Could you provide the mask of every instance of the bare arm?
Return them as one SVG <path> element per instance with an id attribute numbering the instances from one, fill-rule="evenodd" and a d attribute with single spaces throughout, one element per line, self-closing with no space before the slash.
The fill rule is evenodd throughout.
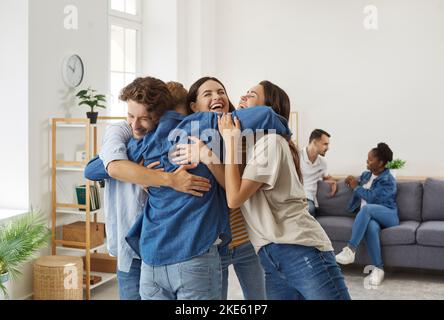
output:
<path id="1" fill-rule="evenodd" d="M 241 177 L 238 164 L 241 159 L 237 159 L 238 153 L 238 144 L 240 140 L 238 136 L 236 136 L 236 131 L 240 132 L 240 123 L 237 118 L 234 125 L 231 119 L 231 115 L 227 115 L 219 119 L 219 130 L 221 130 L 222 136 L 226 145 L 225 174 L 225 183 L 228 206 L 231 208 L 238 208 L 262 187 L 264 183 L 243 179 Z"/>

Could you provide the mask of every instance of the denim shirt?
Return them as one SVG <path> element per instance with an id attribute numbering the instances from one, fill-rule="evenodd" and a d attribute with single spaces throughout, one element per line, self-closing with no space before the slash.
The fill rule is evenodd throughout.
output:
<path id="1" fill-rule="evenodd" d="M 369 190 L 362 187 L 370 180 L 372 173 L 368 171 L 363 172 L 359 180 L 359 185 L 353 191 L 353 195 L 348 205 L 347 211 L 351 212 L 356 212 L 360 207 L 361 199 L 365 200 L 369 204 L 376 204 L 384 206 L 390 209 L 397 209 L 396 199 L 397 193 L 397 184 L 395 178 L 391 174 L 389 170 L 385 169 L 373 182 Z"/>
<path id="2" fill-rule="evenodd" d="M 212 187 L 203 197 L 197 197 L 176 191 L 168 187 L 149 188 L 149 197 L 142 214 L 127 236 L 127 240 L 130 245 L 141 257 L 146 264 L 156 266 L 179 263 L 204 254 L 219 238 L 223 245 L 229 243 L 231 236 L 225 192 L 205 165 L 199 164 L 197 168 L 189 171 L 193 174 L 208 178 Z M 217 113 L 196 113 L 184 119 L 178 114 L 174 112 L 167 112 L 161 119 L 158 127 L 155 132 L 146 135 L 143 141 L 131 141 L 128 145 L 128 158 L 137 162 L 143 157 L 146 165 L 153 162 L 160 161 L 160 166 L 167 172 L 173 172 L 179 167 L 169 161 L 168 155 L 177 140 L 171 138 L 176 134 L 180 142 L 184 142 L 189 135 L 196 135 L 205 140 L 200 134 L 212 129 L 217 130 Z M 257 107 L 249 109 L 244 109 L 233 112 L 233 116 L 239 117 L 243 129 L 275 129 L 278 134 L 291 135 L 286 120 L 277 114 L 269 107 Z M 103 172 L 96 159 L 88 165 L 90 171 L 98 170 L 97 175 L 89 178 L 103 178 Z M 199 128 L 195 129 L 197 121 Z"/>

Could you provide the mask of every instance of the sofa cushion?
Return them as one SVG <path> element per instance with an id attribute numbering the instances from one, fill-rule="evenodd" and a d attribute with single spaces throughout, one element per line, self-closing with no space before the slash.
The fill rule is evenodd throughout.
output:
<path id="1" fill-rule="evenodd" d="M 415 221 L 401 221 L 399 225 L 393 227 L 382 229 L 380 234 L 381 244 L 384 245 L 411 245 L 416 243 L 416 232 L 420 224 L 419 222 Z"/>
<path id="2" fill-rule="evenodd" d="M 425 181 L 424 186 L 422 217 L 422 221 L 429 221 L 433 220 L 444 221 L 444 180 L 432 179 L 430 178 Z"/>
<path id="3" fill-rule="evenodd" d="M 331 241 L 344 241 L 346 242 L 350 240 L 352 227 L 354 221 L 354 217 L 332 216 L 321 216 L 316 218 L 319 222 L 329 237 Z"/>
<path id="4" fill-rule="evenodd" d="M 420 225 L 417 231 L 417 243 L 421 245 L 426 246 L 444 247 L 444 221 L 428 221 L 420 224 Z"/>
<path id="5" fill-rule="evenodd" d="M 318 210 L 317 215 L 322 216 L 339 216 L 350 217 L 354 216 L 346 211 L 347 205 L 350 200 L 352 196 L 352 190 L 345 185 L 344 181 L 338 181 L 337 186 L 337 194 L 333 197 L 330 196 L 331 190 L 330 185 L 323 181 L 319 181 L 318 185 L 317 198 L 319 206 Z"/>
<path id="6" fill-rule="evenodd" d="M 405 221 L 410 220 L 417 221 L 421 221 L 421 216 L 423 193 L 423 184 L 419 181 L 413 181 L 409 182 L 398 182 L 397 187 L 397 198 L 398 212 L 400 221 Z"/>

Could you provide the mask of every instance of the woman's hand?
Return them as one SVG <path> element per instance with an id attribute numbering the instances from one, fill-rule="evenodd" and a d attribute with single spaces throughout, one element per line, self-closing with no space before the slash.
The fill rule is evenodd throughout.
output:
<path id="1" fill-rule="evenodd" d="M 229 113 L 230 114 L 219 115 L 218 118 L 218 123 L 219 131 L 222 137 L 225 141 L 229 140 L 231 138 L 239 138 L 241 133 L 241 126 L 240 122 L 238 118 L 235 118 L 233 123 L 232 115 Z"/>
<path id="2" fill-rule="evenodd" d="M 172 161 L 179 165 L 183 165 L 202 162 L 206 165 L 209 165 L 215 163 L 215 156 L 205 143 L 196 137 L 190 136 L 189 140 L 195 143 L 191 144 L 177 144 L 176 149 L 172 154 L 173 158 Z"/>
<path id="3" fill-rule="evenodd" d="M 351 176 L 348 176 L 345 180 L 345 184 L 349 186 L 349 187 L 353 189 L 357 187 L 359 184 L 355 177 Z"/>

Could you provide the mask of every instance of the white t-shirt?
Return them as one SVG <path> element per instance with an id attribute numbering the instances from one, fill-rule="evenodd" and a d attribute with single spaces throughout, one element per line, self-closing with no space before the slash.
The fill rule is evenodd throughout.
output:
<path id="1" fill-rule="evenodd" d="M 242 178 L 263 183 L 265 184 L 242 205 L 241 209 L 246 222 L 250 239 L 257 253 L 264 246 L 270 243 L 295 244 L 317 248 L 321 251 L 333 251 L 332 245 L 327 235 L 319 223 L 308 212 L 307 201 L 303 187 L 298 177 L 291 152 L 288 143 L 283 137 L 273 134 L 268 134 L 261 138 L 254 147 L 247 151 L 247 164 Z"/>
<path id="2" fill-rule="evenodd" d="M 304 189 L 308 199 L 315 202 L 315 206 L 318 207 L 317 197 L 316 199 L 318 181 L 322 180 L 326 176 L 328 176 L 327 169 L 327 164 L 324 158 L 318 155 L 313 164 L 308 157 L 307 151 L 307 147 L 305 147 L 300 151 L 301 159 L 301 170 L 303 175 L 304 183 Z"/>
<path id="3" fill-rule="evenodd" d="M 372 185 L 373 181 L 378 177 L 376 175 L 372 174 L 372 175 L 368 182 L 365 184 L 363 186 L 364 189 L 370 189 Z M 361 199 L 361 208 L 366 205 L 367 205 L 367 202 L 365 200 Z"/>

